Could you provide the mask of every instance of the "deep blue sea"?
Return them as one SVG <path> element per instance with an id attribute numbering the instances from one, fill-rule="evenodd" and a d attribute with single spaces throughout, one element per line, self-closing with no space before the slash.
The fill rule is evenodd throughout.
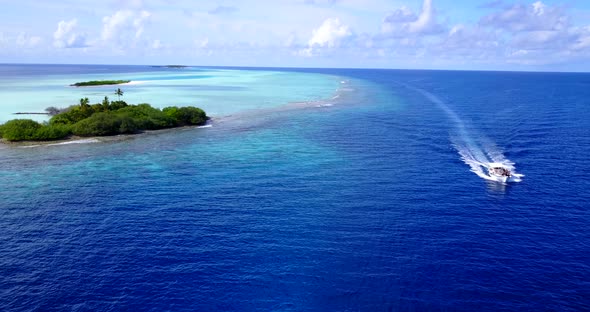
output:
<path id="1" fill-rule="evenodd" d="M 290 73 L 323 74 L 343 81 L 337 95 L 317 105 L 285 105 L 214 118 L 209 128 L 184 128 L 94 143 L 28 147 L 0 145 L 0 311 L 590 311 L 590 74 L 547 73 L 316 69 L 273 69 Z M 3 65 L 5 79 L 98 72 L 138 73 L 155 70 L 148 67 L 88 67 Z M 488 180 L 478 163 L 502 162 L 524 176 L 521 182 L 504 184 Z"/>

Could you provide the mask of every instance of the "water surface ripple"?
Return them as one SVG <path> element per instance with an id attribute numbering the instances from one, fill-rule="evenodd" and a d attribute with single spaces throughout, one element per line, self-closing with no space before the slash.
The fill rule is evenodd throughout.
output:
<path id="1" fill-rule="evenodd" d="M 298 70 L 309 73 L 318 72 L 348 79 L 354 92 L 345 93 L 333 106 L 267 111 L 249 119 L 219 119 L 210 128 L 163 132 L 129 139 L 97 143 L 29 148 L 1 147 L 0 152 L 0 311 L 207 311 L 211 310 L 272 311 L 579 311 L 590 310 L 590 276 L 589 191 L 590 118 L 588 106 L 590 74 L 570 74 L 360 70 Z M 453 145 L 454 124 L 440 108 L 406 84 L 437 96 L 467 124 L 472 138 L 492 143 L 526 175 L 521 183 L 504 185 L 484 180 L 470 172 Z"/>

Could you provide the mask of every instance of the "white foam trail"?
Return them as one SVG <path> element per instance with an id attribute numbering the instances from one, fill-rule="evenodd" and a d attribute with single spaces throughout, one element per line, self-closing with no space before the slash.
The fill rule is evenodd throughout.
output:
<path id="1" fill-rule="evenodd" d="M 324 103 L 316 105 L 316 107 L 320 108 L 323 107 L 330 107 L 334 105 L 330 103 Z"/>
<path id="2" fill-rule="evenodd" d="M 88 138 L 90 139 L 82 139 L 69 141 L 57 143 L 50 144 L 46 144 L 46 146 L 58 146 L 62 145 L 79 144 L 97 143 L 101 142 L 97 139 L 93 138 Z"/>
<path id="3" fill-rule="evenodd" d="M 32 148 L 36 147 L 57 146 L 65 145 L 78 144 L 98 143 L 101 141 L 99 140 L 94 138 L 91 138 L 87 139 L 83 139 L 67 141 L 58 143 L 44 144 L 40 144 L 30 145 L 20 146 L 20 148 Z"/>
<path id="4" fill-rule="evenodd" d="M 501 149 L 489 139 L 484 136 L 478 136 L 477 141 L 472 135 L 465 123 L 457 114 L 440 99 L 436 96 L 424 90 L 408 86 L 407 87 L 420 93 L 446 113 L 456 126 L 457 134 L 451 137 L 454 146 L 464 163 L 470 166 L 472 172 L 482 178 L 487 180 L 496 181 L 493 177 L 488 174 L 487 169 L 490 163 L 500 163 L 512 172 L 512 176 L 509 182 L 521 182 L 524 175 L 515 172 L 514 163 L 505 157 Z"/>

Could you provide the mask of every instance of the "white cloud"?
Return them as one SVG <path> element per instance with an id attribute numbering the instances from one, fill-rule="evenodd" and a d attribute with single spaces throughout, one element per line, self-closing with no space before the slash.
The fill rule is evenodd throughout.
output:
<path id="1" fill-rule="evenodd" d="M 101 37 L 103 41 L 109 41 L 118 33 L 119 29 L 123 27 L 133 15 L 133 11 L 128 10 L 117 11 L 117 12 L 111 16 L 105 16 L 103 19 L 103 27 Z"/>
<path id="2" fill-rule="evenodd" d="M 211 47 L 211 43 L 208 37 L 207 37 L 203 39 L 197 39 L 193 40 L 191 48 L 191 50 L 194 55 L 201 56 L 209 56 L 213 54 L 213 48 L 217 50 L 224 50 L 226 47 L 222 44 L 218 44 L 220 43 L 215 44 L 215 47 Z"/>
<path id="3" fill-rule="evenodd" d="M 29 38 L 29 45 L 31 46 L 35 46 L 39 44 L 42 40 L 41 37 L 37 36 L 34 36 Z"/>
<path id="4" fill-rule="evenodd" d="M 198 42 L 198 44 L 199 48 L 204 49 L 208 48 L 209 44 L 209 38 L 206 38 Z"/>
<path id="5" fill-rule="evenodd" d="M 572 16 L 563 7 L 548 5 L 540 1 L 525 5 L 502 5 L 499 1 L 486 6 L 493 11 L 475 24 L 459 24 L 451 27 L 437 22 L 436 13 L 432 0 L 425 0 L 421 11 L 418 15 L 405 7 L 393 11 L 383 19 L 381 34 L 373 37 L 375 44 L 368 48 L 372 48 L 376 57 L 402 60 L 406 61 L 419 60 L 425 64 L 431 63 L 468 64 L 499 64 L 503 66 L 513 63 L 530 66 L 537 66 L 560 63 L 565 59 L 590 57 L 590 26 L 574 28 L 570 23 Z"/>
<path id="6" fill-rule="evenodd" d="M 431 42 L 427 46 L 429 57 L 439 62 L 449 62 L 461 64 L 472 63 L 487 63 L 500 59 L 505 51 L 505 42 L 501 36 L 495 32 L 477 25 L 459 24 L 454 26 L 445 34 L 440 36 L 439 41 Z"/>
<path id="7" fill-rule="evenodd" d="M 507 61 L 533 64 L 536 59 L 556 63 L 574 59 L 590 60 L 590 22 L 583 19 L 585 12 L 578 5 L 568 5 L 558 1 L 540 0 L 481 0 L 460 12 L 447 8 L 442 12 L 442 0 L 296 0 L 268 2 L 251 1 L 246 4 L 239 1 L 206 2 L 182 6 L 170 6 L 170 0 L 108 0 L 104 6 L 76 10 L 76 19 L 55 20 L 49 24 L 29 25 L 25 28 L 13 28 L 10 23 L 0 28 L 0 48 L 3 57 L 10 55 L 17 59 L 20 51 L 31 51 L 41 58 L 53 59 L 46 51 L 62 57 L 79 57 L 79 60 L 105 61 L 109 58 L 122 62 L 143 62 L 142 57 L 164 58 L 183 57 L 198 63 L 198 57 L 214 52 L 214 60 L 220 64 L 261 64 L 267 62 L 279 65 L 316 65 L 345 66 L 354 61 L 362 62 L 359 66 L 401 66 L 434 67 L 442 61 L 468 68 L 470 64 L 493 64 L 500 68 L 507 68 Z M 44 11 L 51 16 L 59 16 L 73 4 L 61 4 L 57 10 L 48 4 L 30 8 Z M 96 47 L 88 49 L 61 53 L 55 49 L 40 49 L 44 44 L 50 47 L 65 48 Z M 31 35 L 45 33 L 49 27 L 49 34 L 42 39 Z M 294 58 L 293 55 L 306 56 L 321 56 L 316 58 Z M 450 24 L 451 20 L 461 24 Z"/>
<path id="8" fill-rule="evenodd" d="M 571 26 L 571 16 L 560 6 L 553 6 L 547 5 L 540 1 L 528 5 L 518 4 L 503 8 L 481 19 L 479 24 L 501 32 L 508 39 L 506 48 L 513 51 L 509 53 L 508 57 L 527 57 L 526 62 L 539 63 L 532 58 L 541 57 L 548 61 L 552 56 L 556 60 L 566 54 L 571 54 L 590 48 L 590 35 L 589 28 Z"/>
<path id="9" fill-rule="evenodd" d="M 502 10 L 484 17 L 479 23 L 483 25 L 507 30 L 512 32 L 529 31 L 563 30 L 568 28 L 570 24 L 570 17 L 565 13 L 561 7 L 556 6 L 550 7 L 539 1 L 529 5 L 518 4 L 505 8 Z"/>
<path id="10" fill-rule="evenodd" d="M 16 41 L 16 45 L 19 47 L 33 47 L 37 45 L 41 42 L 41 37 L 37 36 L 29 36 L 29 35 L 25 33 L 21 33 L 17 36 Z"/>
<path id="11" fill-rule="evenodd" d="M 384 21 L 385 22 L 390 24 L 403 23 L 407 23 L 415 21 L 418 19 L 417 17 L 411 10 L 404 6 L 402 6 L 402 7 L 394 11 L 388 15 L 386 17 Z"/>
<path id="12" fill-rule="evenodd" d="M 532 4 L 533 8 L 533 13 L 534 11 L 535 15 L 539 15 L 539 16 L 544 14 L 545 12 L 546 5 L 541 2 L 542 1 L 538 1 Z"/>
<path id="13" fill-rule="evenodd" d="M 157 39 L 153 41 L 151 47 L 152 49 L 157 50 L 163 47 L 163 46 L 160 40 L 158 39 Z"/>
<path id="14" fill-rule="evenodd" d="M 460 24 L 452 27 L 447 36 L 443 40 L 443 44 L 442 46 L 449 50 L 463 49 L 464 50 L 491 49 L 499 47 L 502 43 L 501 39 L 493 32 L 487 31 L 487 30 L 477 26 L 469 26 Z"/>
<path id="15" fill-rule="evenodd" d="M 590 48 L 590 26 L 587 26 L 582 28 L 576 29 L 574 31 L 577 35 L 577 39 L 572 43 L 571 48 L 572 50 L 577 51 L 586 49 Z"/>
<path id="16" fill-rule="evenodd" d="M 77 22 L 76 18 L 72 20 L 67 22 L 62 20 L 58 24 L 57 30 L 55 31 L 53 36 L 55 41 L 60 41 L 64 38 L 73 30 L 77 23 Z"/>
<path id="17" fill-rule="evenodd" d="M 313 30 L 312 35 L 307 44 L 307 48 L 300 50 L 299 54 L 306 56 L 311 56 L 323 48 L 334 48 L 339 46 L 342 42 L 344 40 L 352 36 L 352 32 L 348 26 L 341 23 L 339 19 L 335 18 L 328 18 L 317 29 Z"/>
<path id="18" fill-rule="evenodd" d="M 412 22 L 408 23 L 408 30 L 413 33 L 429 33 L 440 32 L 441 28 L 437 23 L 434 11 L 432 4 L 432 0 L 424 0 L 422 10 L 417 20 Z"/>
<path id="19" fill-rule="evenodd" d="M 510 56 L 515 57 L 519 57 L 528 55 L 530 52 L 527 50 L 522 50 L 522 49 L 510 53 Z"/>
<path id="20" fill-rule="evenodd" d="M 449 27 L 436 22 L 435 10 L 432 5 L 432 0 L 426 0 L 419 15 L 404 7 L 387 14 L 383 22 L 380 36 L 373 36 L 375 43 L 372 47 L 377 57 L 396 58 L 402 60 L 420 59 L 424 62 L 450 62 L 450 64 L 517 64 L 531 66 L 542 66 L 550 64 L 558 64 L 568 59 L 576 58 L 581 59 L 590 57 L 590 26 L 582 27 L 571 26 L 572 15 L 560 6 L 548 5 L 540 1 L 525 5 L 521 4 L 506 6 L 496 3 L 488 8 L 494 10 L 475 24 L 460 24 Z M 450 30 L 446 32 L 440 32 L 446 28 Z"/>
<path id="21" fill-rule="evenodd" d="M 288 48 L 292 48 L 296 46 L 297 44 L 297 35 L 293 32 L 291 32 L 284 41 L 283 44 L 284 47 Z"/>
<path id="22" fill-rule="evenodd" d="M 145 21 L 151 17 L 151 13 L 147 11 L 141 11 L 138 15 L 133 21 L 133 25 L 135 28 L 135 39 L 139 39 L 143 33 L 144 29 L 144 25 Z"/>
<path id="23" fill-rule="evenodd" d="M 4 33 L 0 32 L 0 47 L 4 47 L 6 45 L 7 41 L 7 40 L 4 35 Z"/>
<path id="24" fill-rule="evenodd" d="M 421 12 L 417 15 L 409 10 L 407 7 L 402 7 L 394 11 L 385 17 L 381 27 L 382 32 L 384 35 L 396 37 L 401 37 L 409 35 L 431 35 L 438 34 L 444 31 L 444 27 L 437 22 L 436 14 L 431 0 L 424 0 Z"/>
<path id="25" fill-rule="evenodd" d="M 348 26 L 342 24 L 339 19 L 332 18 L 324 21 L 322 25 L 318 28 L 313 31 L 313 36 L 308 42 L 308 46 L 329 47 L 334 47 L 340 40 L 349 36 L 352 34 Z"/>
<path id="26" fill-rule="evenodd" d="M 144 31 L 144 26 L 146 22 L 151 16 L 150 12 L 143 10 L 138 12 L 130 10 L 120 10 L 109 16 L 105 16 L 103 19 L 103 26 L 101 34 L 101 39 L 106 43 L 114 43 L 119 45 L 123 45 L 127 43 L 137 41 L 142 35 Z"/>
<path id="27" fill-rule="evenodd" d="M 63 20 L 59 22 L 56 30 L 53 35 L 54 40 L 53 43 L 55 47 L 60 48 L 78 48 L 87 46 L 85 36 L 75 33 L 75 29 L 77 25 L 77 19 L 73 19 L 69 21 L 63 21 Z"/>
<path id="28" fill-rule="evenodd" d="M 566 45 L 570 39 L 570 35 L 566 32 L 550 30 L 539 30 L 537 31 L 531 31 L 515 34 L 512 39 L 512 44 L 517 47 L 521 49 L 558 49 Z"/>

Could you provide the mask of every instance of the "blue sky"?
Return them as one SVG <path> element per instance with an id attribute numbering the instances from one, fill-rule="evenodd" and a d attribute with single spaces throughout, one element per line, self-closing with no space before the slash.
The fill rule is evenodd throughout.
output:
<path id="1" fill-rule="evenodd" d="M 127 0 L 81 1 L 65 0 L 52 2 L 27 0 L 13 1 L 0 0 L 0 63 L 166 64 L 241 66 L 401 68 L 522 70 L 590 71 L 590 1 L 574 0 L 569 1 L 459 0 L 303 0 L 251 1 Z"/>

